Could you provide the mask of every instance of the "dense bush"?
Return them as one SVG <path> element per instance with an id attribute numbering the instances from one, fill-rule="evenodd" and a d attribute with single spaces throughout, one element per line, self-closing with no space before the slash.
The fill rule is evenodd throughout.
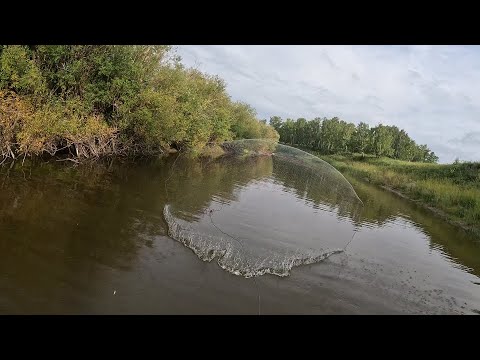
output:
<path id="1" fill-rule="evenodd" d="M 198 151 L 206 145 L 232 139 L 265 137 L 278 140 L 279 136 L 275 130 L 263 122 L 258 121 L 254 110 L 246 104 L 233 102 L 226 91 L 224 82 L 220 79 L 183 66 L 178 58 L 173 55 L 170 46 L 116 46 L 112 45 L 90 46 L 86 45 L 8 46 L 0 46 L 0 157 L 13 157 L 47 153 L 54 155 L 61 151 L 79 157 L 103 156 L 108 154 L 149 153 L 161 152 L 171 147 Z"/>

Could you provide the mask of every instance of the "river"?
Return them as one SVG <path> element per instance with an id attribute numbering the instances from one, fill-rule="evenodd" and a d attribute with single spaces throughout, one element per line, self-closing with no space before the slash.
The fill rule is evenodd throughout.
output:
<path id="1" fill-rule="evenodd" d="M 464 231 L 452 226 L 415 204 L 370 184 L 348 178 L 363 206 L 351 198 L 351 206 L 330 193 L 331 186 L 298 165 L 291 165 L 269 156 L 201 161 L 171 157 L 129 162 L 115 160 L 76 166 L 70 162 L 17 162 L 11 167 L 5 164 L 0 171 L 0 314 L 476 314 L 480 313 L 480 242 Z M 190 241 L 171 233 L 174 226 L 184 229 Z M 229 258 L 225 254 L 224 247 L 229 247 Z"/>

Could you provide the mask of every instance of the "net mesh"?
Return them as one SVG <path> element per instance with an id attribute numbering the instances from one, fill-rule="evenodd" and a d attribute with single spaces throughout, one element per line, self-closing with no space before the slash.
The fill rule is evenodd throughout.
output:
<path id="1" fill-rule="evenodd" d="M 164 208 L 163 214 L 168 227 L 169 236 L 191 249 L 201 260 L 210 262 L 215 260 L 221 268 L 233 274 L 248 278 L 268 274 L 287 277 L 293 267 L 322 261 L 334 254 L 342 252 L 351 240 L 353 228 L 342 214 L 356 212 L 363 205 L 350 183 L 331 165 L 315 156 L 298 149 L 268 140 L 252 139 L 227 142 L 221 145 L 226 154 L 217 159 L 195 160 L 195 166 L 188 160 L 174 162 L 166 189 L 168 202 Z M 188 182 L 177 187 L 191 191 L 175 191 L 177 182 Z"/>

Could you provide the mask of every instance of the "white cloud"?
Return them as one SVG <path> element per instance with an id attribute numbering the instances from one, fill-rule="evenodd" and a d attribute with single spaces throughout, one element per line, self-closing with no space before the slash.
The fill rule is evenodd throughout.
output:
<path id="1" fill-rule="evenodd" d="M 303 117 L 309 118 L 338 116 L 344 120 L 357 123 L 361 120 L 373 125 L 380 122 L 404 128 L 418 143 L 425 143 L 440 156 L 440 161 L 445 162 L 453 161 L 456 157 L 466 160 L 480 160 L 480 144 L 475 141 L 465 142 L 453 140 L 464 138 L 466 134 L 480 131 L 480 92 L 476 91 L 480 80 L 480 48 L 476 46 L 251 46 L 194 46 L 178 46 L 178 52 L 187 66 L 195 66 L 205 72 L 218 75 L 226 80 L 228 89 L 233 99 L 245 101 L 256 108 L 260 117 L 265 118 L 275 115 L 294 118 Z"/>

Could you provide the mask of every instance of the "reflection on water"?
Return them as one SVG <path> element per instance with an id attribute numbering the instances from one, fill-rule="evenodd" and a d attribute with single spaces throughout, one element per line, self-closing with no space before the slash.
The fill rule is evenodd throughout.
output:
<path id="1" fill-rule="evenodd" d="M 391 194 L 385 190 L 363 183 L 351 177 L 347 178 L 353 184 L 357 192 L 366 204 L 363 211 L 353 218 L 357 225 L 367 228 L 388 228 L 402 230 L 412 229 L 417 237 L 422 238 L 431 253 L 437 253 L 456 267 L 462 268 L 480 277 L 480 242 L 470 234 L 432 215 L 430 211 L 424 209 L 420 206 Z"/>
<path id="2" fill-rule="evenodd" d="M 249 277 L 269 274 L 288 276 L 292 267 L 320 262 L 335 254 L 342 252 L 352 235 L 353 228 L 349 222 L 338 221 L 337 213 L 353 214 L 361 203 L 347 181 L 322 166 L 302 166 L 283 157 L 276 150 L 276 157 L 227 157 L 214 165 L 222 169 L 222 173 L 227 169 L 236 169 L 234 178 L 229 174 L 225 183 L 235 182 L 231 196 L 225 197 L 215 189 L 199 212 L 196 194 L 204 191 L 203 175 L 190 171 L 191 166 L 185 167 L 184 163 L 173 169 L 172 178 L 180 180 L 168 190 L 169 200 L 164 210 L 170 236 L 194 251 L 199 258 L 209 262 L 215 259 L 220 267 L 234 274 Z M 204 169 L 207 176 L 211 173 L 208 167 L 213 165 L 210 161 Z M 188 188 L 188 192 L 176 190 Z M 253 170 L 258 170 L 246 178 Z M 189 181 L 186 187 L 184 181 Z"/>
<path id="3" fill-rule="evenodd" d="M 480 247 L 477 240 L 413 204 L 376 187 L 348 178 L 365 206 L 350 207 L 325 195 L 321 183 L 304 168 L 287 166 L 273 157 L 257 157 L 238 160 L 200 161 L 179 158 L 172 171 L 173 157 L 126 164 L 117 162 L 79 166 L 58 162 L 3 166 L 0 173 L 0 313 L 7 313 L 240 313 L 251 313 L 256 299 L 249 280 L 229 275 L 215 265 L 201 262 L 186 248 L 168 237 L 163 211 L 168 201 L 174 206 L 178 220 L 210 233 L 208 210 L 214 210 L 213 219 L 225 230 L 252 244 L 251 250 L 265 251 L 281 248 L 322 250 L 346 246 L 355 230 L 355 236 L 347 251 L 313 267 L 296 268 L 288 278 L 276 280 L 264 275 L 261 280 L 262 310 L 279 313 L 340 312 L 474 313 L 480 309 Z M 166 191 L 164 181 L 171 175 Z"/>

